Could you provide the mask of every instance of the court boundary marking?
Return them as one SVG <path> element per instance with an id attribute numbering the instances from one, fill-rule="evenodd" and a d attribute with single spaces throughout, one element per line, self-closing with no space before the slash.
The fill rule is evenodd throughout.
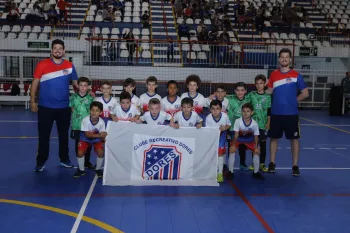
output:
<path id="1" fill-rule="evenodd" d="M 316 121 L 311 120 L 307 118 L 302 117 L 298 117 L 301 119 L 306 121 L 311 122 L 315 124 L 329 128 L 342 132 L 349 134 L 350 134 L 350 131 L 345 130 L 337 128 L 337 127 L 332 126 L 328 124 L 324 124 Z"/>
<path id="2" fill-rule="evenodd" d="M 98 177 L 96 174 L 91 184 L 88 192 L 85 198 L 78 215 L 72 228 L 71 233 L 76 233 L 79 227 L 81 221 L 84 215 L 86 208 L 87 207 L 92 194 L 97 182 Z"/>
<path id="3" fill-rule="evenodd" d="M 15 200 L 5 199 L 0 199 L 0 203 L 12 204 L 17 205 L 25 206 L 35 208 L 49 211 L 67 216 L 74 217 L 78 217 L 78 214 L 74 212 L 59 208 L 49 206 L 35 203 Z M 96 219 L 90 217 L 84 216 L 80 219 L 86 222 L 113 233 L 125 233 L 120 230 L 108 224 Z"/>
<path id="4" fill-rule="evenodd" d="M 237 194 L 247 206 L 250 210 L 255 216 L 265 229 L 268 233 L 275 233 L 274 231 L 265 220 L 262 216 L 249 201 L 247 198 L 241 191 L 232 181 L 228 181 L 228 182 L 233 188 Z"/>

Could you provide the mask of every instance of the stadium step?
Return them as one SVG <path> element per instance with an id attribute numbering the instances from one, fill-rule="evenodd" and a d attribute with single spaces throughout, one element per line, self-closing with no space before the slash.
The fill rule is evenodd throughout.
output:
<path id="1" fill-rule="evenodd" d="M 168 47 L 168 43 L 166 42 L 170 37 L 173 41 L 178 39 L 175 25 L 173 12 L 170 3 L 153 2 L 151 3 L 152 15 L 152 40 L 160 40 L 165 41 L 158 46 L 154 46 L 152 52 L 153 50 L 153 60 L 154 66 L 182 66 L 181 59 L 180 51 L 179 47 L 174 47 L 174 61 L 170 60 L 168 63 L 167 57 Z"/>

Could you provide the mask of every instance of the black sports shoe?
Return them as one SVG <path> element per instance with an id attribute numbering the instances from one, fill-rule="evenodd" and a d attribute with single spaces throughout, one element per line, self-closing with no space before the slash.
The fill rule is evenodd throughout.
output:
<path id="1" fill-rule="evenodd" d="M 276 172 L 275 168 L 276 170 L 276 165 L 272 162 L 269 163 L 268 172 L 271 173 L 275 173 Z"/>
<path id="2" fill-rule="evenodd" d="M 103 176 L 103 170 L 101 169 L 99 170 L 95 170 L 97 176 L 100 178 Z"/>
<path id="3" fill-rule="evenodd" d="M 234 177 L 234 173 L 233 173 L 230 171 L 228 171 L 226 177 L 227 180 L 232 180 Z"/>
<path id="4" fill-rule="evenodd" d="M 294 176 L 299 177 L 300 175 L 299 167 L 295 165 L 295 166 L 292 167 L 292 175 Z"/>
<path id="5" fill-rule="evenodd" d="M 85 166 L 84 164 L 85 168 L 87 168 L 93 170 L 95 169 L 95 167 L 92 163 L 91 165 L 91 162 L 87 162 L 86 164 L 85 162 Z"/>
<path id="6" fill-rule="evenodd" d="M 82 170 L 77 169 L 76 173 L 74 174 L 74 178 L 79 178 L 79 177 L 84 175 L 87 173 L 84 171 L 80 171 Z"/>
<path id="7" fill-rule="evenodd" d="M 254 171 L 252 175 L 254 179 L 263 180 L 265 180 L 264 176 L 259 172 L 255 173 L 254 174 Z"/>
<path id="8" fill-rule="evenodd" d="M 230 171 L 229 170 L 226 164 L 224 164 L 223 169 L 223 173 L 226 172 Z"/>

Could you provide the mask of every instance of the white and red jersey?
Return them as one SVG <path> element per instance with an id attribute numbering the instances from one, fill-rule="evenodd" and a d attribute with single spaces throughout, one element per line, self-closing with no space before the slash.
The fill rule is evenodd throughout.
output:
<path id="1" fill-rule="evenodd" d="M 193 97 L 190 96 L 188 92 L 181 94 L 181 99 L 188 98 L 194 99 L 193 100 L 194 104 L 195 112 L 201 116 L 203 115 L 203 108 L 208 106 L 207 101 L 207 100 L 202 94 L 198 93 Z"/>
<path id="2" fill-rule="evenodd" d="M 223 112 L 221 112 L 220 117 L 217 121 L 210 113 L 206 118 L 205 124 L 206 122 L 206 127 L 217 127 L 219 128 L 221 126 L 231 126 L 231 123 L 229 119 L 227 114 Z"/>
<path id="3" fill-rule="evenodd" d="M 147 112 L 148 110 L 148 106 L 150 99 L 156 98 L 159 99 L 160 102 L 161 100 L 162 99 L 160 95 L 156 94 L 156 93 L 153 95 L 152 96 L 147 93 L 145 93 L 140 96 L 141 105 L 143 110 L 143 112 Z"/>
<path id="4" fill-rule="evenodd" d="M 201 117 L 194 111 L 192 111 L 190 116 L 189 118 L 185 118 L 183 112 L 181 111 L 179 112 L 177 112 L 174 117 L 174 122 L 178 123 L 180 127 L 194 127 L 199 123 L 203 121 Z"/>
<path id="5" fill-rule="evenodd" d="M 163 125 L 165 121 L 170 121 L 172 118 L 173 117 L 169 114 L 163 111 L 161 111 L 159 112 L 157 117 L 154 118 L 149 111 L 145 113 L 144 114 L 144 115 L 139 118 L 144 122 L 145 122 L 150 125 Z"/>
<path id="6" fill-rule="evenodd" d="M 222 112 L 227 113 L 229 105 L 229 102 L 227 98 L 225 96 L 222 102 L 221 100 L 222 104 Z M 206 100 L 207 100 L 207 107 L 209 107 L 212 100 L 211 101 L 208 97 Z M 216 99 L 215 97 L 214 99 Z"/>
<path id="7" fill-rule="evenodd" d="M 94 125 L 93 123 L 90 116 L 86 116 L 82 121 L 81 126 L 80 140 L 82 141 L 94 143 L 102 140 L 99 138 L 87 138 L 85 134 L 85 132 L 89 132 L 93 134 L 98 134 L 102 132 L 106 132 L 105 123 L 102 118 L 99 118 L 97 122 Z"/>
<path id="8" fill-rule="evenodd" d="M 123 110 L 125 109 L 122 109 L 121 105 L 119 105 L 114 108 L 112 113 L 111 114 L 115 115 L 118 119 L 120 121 L 131 121 L 129 120 L 135 117 L 135 116 L 140 115 L 140 113 L 139 109 L 134 106 L 135 105 L 130 105 L 129 109 Z"/>
<path id="9" fill-rule="evenodd" d="M 103 118 L 110 118 L 110 115 L 113 109 L 118 105 L 119 105 L 119 101 L 114 97 L 110 97 L 110 99 L 106 101 L 103 97 L 102 95 L 101 97 L 97 97 L 93 100 L 99 102 L 103 104 L 103 111 L 100 116 Z"/>
<path id="10" fill-rule="evenodd" d="M 140 98 L 139 98 L 135 95 L 132 94 L 131 103 L 137 107 L 139 109 L 141 107 L 141 103 Z"/>
<path id="11" fill-rule="evenodd" d="M 233 130 L 236 132 L 239 132 L 239 136 L 237 140 L 237 142 L 247 143 L 251 143 L 254 142 L 254 136 L 258 136 L 259 134 L 259 127 L 256 121 L 252 119 L 251 120 L 249 124 L 246 124 L 243 119 L 242 117 L 240 118 L 238 118 L 235 122 Z"/>
<path id="12" fill-rule="evenodd" d="M 161 106 L 163 111 L 164 111 L 172 116 L 174 116 L 177 112 L 181 111 L 181 98 L 177 96 L 176 97 L 175 101 L 171 102 L 169 101 L 168 97 L 164 97 L 161 101 Z"/>

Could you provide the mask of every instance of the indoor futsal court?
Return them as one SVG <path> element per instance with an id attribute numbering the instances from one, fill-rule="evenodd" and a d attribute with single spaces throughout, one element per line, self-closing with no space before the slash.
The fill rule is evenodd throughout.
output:
<path id="1" fill-rule="evenodd" d="M 86 176 L 77 179 L 73 177 L 75 170 L 58 167 L 58 141 L 55 127 L 52 132 L 51 153 L 43 173 L 34 173 L 37 142 L 37 130 L 36 115 L 19 107 L 1 107 L 0 112 L 0 143 L 2 162 L 0 192 L 0 233 L 60 233 L 73 232 L 90 233 L 114 232 L 137 233 L 259 233 L 326 233 L 349 232 L 350 208 L 350 117 L 329 117 L 326 111 L 301 111 L 301 131 L 302 135 L 300 160 L 301 176 L 297 178 L 291 175 L 291 155 L 289 142 L 281 139 L 276 162 L 277 174 L 264 173 L 266 181 L 253 180 L 251 172 L 236 170 L 234 181 L 226 181 L 218 187 L 102 187 L 102 179 L 96 180 L 94 171 L 88 171 Z M 73 141 L 70 147 L 70 159 L 76 164 Z M 251 156 L 247 152 L 247 164 L 251 164 Z M 239 159 L 235 159 L 237 167 Z"/>

